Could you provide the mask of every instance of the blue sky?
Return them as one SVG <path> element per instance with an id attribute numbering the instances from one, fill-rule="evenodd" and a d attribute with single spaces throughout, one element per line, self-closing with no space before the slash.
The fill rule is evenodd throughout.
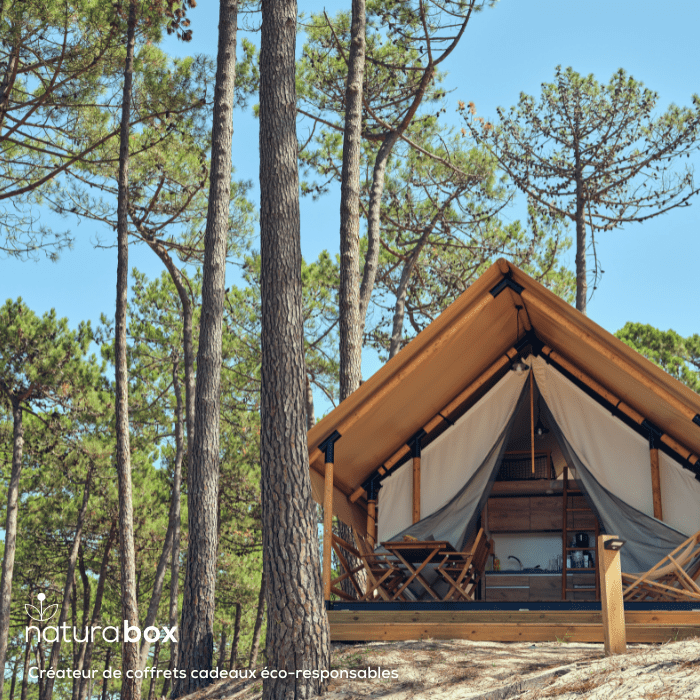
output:
<path id="1" fill-rule="evenodd" d="M 521 91 L 538 96 L 541 83 L 552 81 L 556 65 L 568 66 L 606 82 L 620 66 L 659 94 L 661 109 L 672 103 L 690 105 L 692 93 L 700 93 L 698 27 L 700 23 L 700 3 L 676 0 L 664 8 L 657 2 L 637 0 L 590 0 L 584 3 L 561 0 L 501 0 L 494 8 L 485 10 L 473 20 L 458 48 L 444 65 L 449 90 L 446 119 L 457 122 L 456 101 L 474 101 L 480 116 L 495 117 L 495 107 L 515 104 Z M 588 309 L 590 317 L 612 333 L 631 319 L 675 330 L 684 335 L 700 332 L 695 303 L 695 267 L 700 255 L 700 238 L 697 234 L 700 199 L 691 207 L 601 236 L 598 249 L 605 275 Z M 54 307 L 74 325 L 89 318 L 96 322 L 101 311 L 113 316 L 116 278 L 116 249 L 94 249 L 97 233 L 109 238 L 112 232 L 99 232 L 93 223 L 66 220 L 57 224 L 72 228 L 76 237 L 75 249 L 63 253 L 58 263 L 0 260 L 0 299 L 22 296 L 36 312 Z M 314 259 L 321 249 L 338 250 L 339 206 L 337 194 L 331 194 L 316 202 L 302 201 L 302 249 L 306 259 Z M 258 180 L 258 122 L 248 113 L 237 112 L 234 119 L 233 161 L 238 177 Z M 203 0 L 190 14 L 195 39 L 187 46 L 169 40 L 168 51 L 180 53 L 215 53 L 219 3 Z M 161 264 L 150 251 L 131 246 L 130 263 L 153 277 L 161 273 Z M 299 3 L 299 9 L 307 13 L 326 9 L 329 14 L 349 8 L 349 1 L 315 1 Z M 369 357 L 364 368 L 365 377 L 377 369 L 377 361 Z M 251 197 L 257 205 L 259 189 L 255 186 Z M 518 208 L 506 213 L 507 217 L 518 218 Z M 573 250 L 567 260 L 573 269 Z"/>

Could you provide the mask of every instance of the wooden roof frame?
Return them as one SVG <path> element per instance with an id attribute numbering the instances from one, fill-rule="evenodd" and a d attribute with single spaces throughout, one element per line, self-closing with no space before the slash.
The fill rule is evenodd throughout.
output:
<path id="1" fill-rule="evenodd" d="M 484 394 L 508 369 L 524 343 L 536 336 L 543 354 L 592 395 L 615 408 L 617 414 L 633 426 L 652 425 L 661 430 L 660 445 L 698 475 L 700 471 L 700 396 L 593 322 L 508 261 L 499 259 L 459 298 L 393 358 L 307 433 L 313 495 L 318 502 L 323 500 L 325 467 L 324 454 L 319 447 L 336 429 L 342 436 L 335 445 L 333 512 L 345 522 L 365 533 L 367 508 L 364 486 L 370 475 L 381 474 L 402 463 L 410 454 L 407 442 L 421 427 L 428 434 L 426 445 Z"/>

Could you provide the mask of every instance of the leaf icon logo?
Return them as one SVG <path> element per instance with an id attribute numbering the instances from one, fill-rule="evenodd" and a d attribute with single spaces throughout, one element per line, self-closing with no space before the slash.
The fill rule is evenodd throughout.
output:
<path id="1" fill-rule="evenodd" d="M 25 604 L 25 611 L 31 619 L 40 622 L 47 622 L 55 615 L 58 610 L 58 605 L 56 604 L 49 605 L 45 610 L 43 607 L 43 602 L 46 598 L 45 594 L 41 593 L 36 596 L 40 602 L 40 607 L 38 608 L 31 604 Z"/>
<path id="2" fill-rule="evenodd" d="M 43 621 L 46 622 L 50 620 L 58 611 L 58 604 L 52 604 L 46 608 L 43 612 Z"/>
<path id="3" fill-rule="evenodd" d="M 30 618 L 33 620 L 41 622 L 43 621 L 42 612 L 40 609 L 33 605 L 29 604 L 25 604 L 25 610 Z"/>

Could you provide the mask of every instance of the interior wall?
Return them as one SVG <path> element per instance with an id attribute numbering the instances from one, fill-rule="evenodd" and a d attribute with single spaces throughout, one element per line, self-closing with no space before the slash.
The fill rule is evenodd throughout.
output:
<path id="1" fill-rule="evenodd" d="M 501 570 L 518 569 L 519 565 L 516 561 L 507 559 L 511 556 L 515 556 L 522 562 L 523 568 L 534 568 L 539 565 L 543 569 L 547 569 L 549 560 L 562 554 L 562 540 L 561 535 L 546 533 L 496 533 L 491 536 L 495 545 L 495 556 L 500 560 Z"/>

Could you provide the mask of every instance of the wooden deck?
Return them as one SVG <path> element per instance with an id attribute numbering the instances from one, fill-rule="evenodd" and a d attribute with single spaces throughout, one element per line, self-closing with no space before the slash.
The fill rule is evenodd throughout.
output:
<path id="1" fill-rule="evenodd" d="M 603 642 L 603 629 L 600 611 L 560 610 L 548 611 L 467 611 L 463 610 L 447 611 L 421 610 L 417 611 L 395 610 L 328 610 L 332 641 L 395 641 L 415 639 L 468 639 L 478 641 L 523 642 L 563 641 L 570 642 Z M 700 636 L 700 610 L 688 610 L 640 611 L 626 611 L 627 642 L 632 643 L 661 643 Z"/>

